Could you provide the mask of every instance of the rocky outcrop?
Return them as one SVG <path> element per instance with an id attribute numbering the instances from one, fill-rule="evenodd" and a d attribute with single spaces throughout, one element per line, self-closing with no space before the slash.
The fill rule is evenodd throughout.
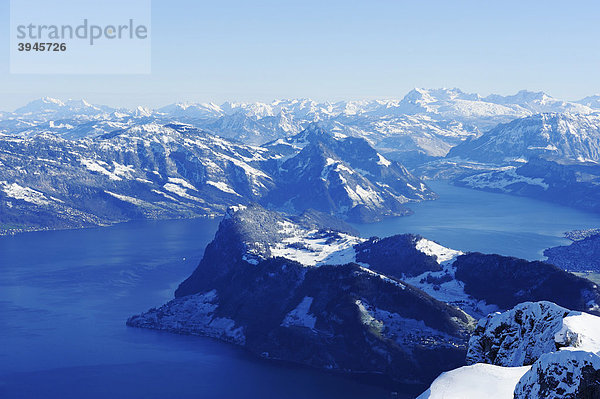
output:
<path id="1" fill-rule="evenodd" d="M 514 393 L 514 399 L 591 399 L 600 397 L 600 357 L 592 353 L 580 351 L 562 351 L 543 355 L 521 379 L 517 384 Z"/>
<path id="2" fill-rule="evenodd" d="M 480 321 L 470 339 L 467 360 L 471 364 L 440 375 L 418 399 L 450 399 L 486 397 L 496 399 L 524 399 L 561 398 L 584 399 L 600 397 L 600 357 L 600 317 L 570 310 L 549 302 L 527 302 L 519 305 L 507 312 L 492 314 Z"/>
<path id="3" fill-rule="evenodd" d="M 531 365 L 543 354 L 553 352 L 561 348 L 579 348 L 592 351 L 600 351 L 600 318 L 581 312 L 571 311 L 550 302 L 527 302 L 518 305 L 514 308 L 504 313 L 491 314 L 480 320 L 470 339 L 467 360 L 467 364 L 484 363 L 512 367 Z"/>

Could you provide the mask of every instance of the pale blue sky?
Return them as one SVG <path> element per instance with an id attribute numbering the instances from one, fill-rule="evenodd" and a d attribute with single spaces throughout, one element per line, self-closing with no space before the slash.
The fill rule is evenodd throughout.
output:
<path id="1" fill-rule="evenodd" d="M 404 1 L 400 0 L 340 1 L 227 1 L 153 0 L 152 5 L 152 73 L 148 75 L 11 75 L 8 71 L 8 30 L 3 27 L 0 45 L 0 110 L 11 110 L 34 98 L 46 95 L 61 98 L 85 98 L 92 102 L 123 106 L 145 105 L 155 107 L 178 101 L 269 101 L 276 98 L 309 97 L 318 100 L 373 98 L 400 98 L 413 87 L 458 87 L 469 92 L 510 94 L 520 89 L 541 90 L 559 98 L 577 99 L 600 91 L 600 23 L 600 3 L 596 1 Z M 9 0 L 0 0 L 1 26 L 8 26 Z"/>

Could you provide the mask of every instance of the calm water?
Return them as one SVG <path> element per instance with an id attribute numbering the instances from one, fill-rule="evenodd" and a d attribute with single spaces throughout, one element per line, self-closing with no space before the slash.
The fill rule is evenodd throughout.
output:
<path id="1" fill-rule="evenodd" d="M 514 256 L 532 260 L 544 258 L 542 253 L 545 248 L 560 245 L 567 245 L 571 242 L 563 238 L 563 233 L 570 230 L 587 228 L 600 227 L 600 215 L 579 211 L 549 203 L 526 198 L 485 192 L 456 187 L 442 181 L 434 181 L 427 184 L 441 196 L 439 200 L 409 205 L 416 213 L 409 217 L 391 218 L 375 224 L 353 226 L 365 237 L 376 236 L 383 237 L 400 233 L 417 233 L 451 248 L 467 251 L 476 251 Z"/>
<path id="2" fill-rule="evenodd" d="M 184 336 L 126 327 L 124 323 L 128 316 L 162 304 L 171 298 L 175 287 L 196 268 L 205 246 L 213 238 L 218 221 L 200 220 L 127 223 L 107 228 L 36 233 L 0 238 L 0 398 L 243 398 L 390 398 L 390 393 L 382 389 L 304 368 L 278 365 L 257 359 L 238 348 L 206 338 Z"/>
<path id="3" fill-rule="evenodd" d="M 0 398 L 191 398 L 363 398 L 390 398 L 390 393 L 385 390 L 340 377 L 302 368 L 278 365 L 257 359 L 236 347 L 199 337 L 190 337 L 125 327 L 126 317 L 163 303 L 172 297 L 173 289 L 194 269 L 217 228 L 218 221 L 201 219 L 185 221 L 157 221 L 128 223 L 112 227 L 70 231 L 31 233 L 0 239 Z M 413 205 L 416 215 L 358 227 L 364 235 L 384 236 L 404 232 L 416 232 L 454 248 L 507 254 L 529 258 L 540 258 L 542 248 L 565 243 L 560 237 L 566 229 L 600 226 L 600 217 L 532 200 L 462 189 L 435 182 L 431 186 L 442 195 L 441 200 Z"/>

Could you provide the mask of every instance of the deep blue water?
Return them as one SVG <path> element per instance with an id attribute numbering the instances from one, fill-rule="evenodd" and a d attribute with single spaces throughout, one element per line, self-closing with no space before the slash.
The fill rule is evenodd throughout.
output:
<path id="1" fill-rule="evenodd" d="M 124 323 L 128 316 L 162 304 L 172 297 L 175 287 L 196 268 L 205 246 L 213 237 L 219 221 L 199 219 L 193 220 L 132 222 L 106 228 L 32 233 L 0 238 L 0 398 L 314 398 L 390 398 L 390 392 L 345 378 L 299 367 L 279 365 L 257 359 L 239 348 L 202 337 L 192 337 L 126 327 Z M 412 205 L 416 215 L 358 227 L 364 235 L 384 236 L 404 232 L 416 232 L 457 249 L 500 253 L 538 259 L 543 248 L 567 242 L 560 237 L 565 230 L 600 226 L 600 217 L 533 200 L 457 188 L 434 181 L 431 186 L 443 196 L 440 200 Z"/>
<path id="2" fill-rule="evenodd" d="M 125 322 L 128 316 L 162 304 L 171 298 L 176 285 L 189 275 L 196 266 L 206 245 L 213 237 L 219 221 L 199 219 L 193 220 L 136 222 L 109 227 L 80 230 L 30 233 L 0 239 L 0 398 L 239 398 L 390 398 L 386 390 L 305 368 L 275 364 L 255 358 L 239 348 L 207 338 L 186 336 L 126 327 Z"/>
<path id="3" fill-rule="evenodd" d="M 402 233 L 417 233 L 451 248 L 467 251 L 475 251 L 513 256 L 532 260 L 544 258 L 542 253 L 545 248 L 560 245 L 567 245 L 571 242 L 563 237 L 563 233 L 569 230 L 600 227 L 600 215 L 576 210 L 547 202 L 527 198 L 467 189 L 453 186 L 443 181 L 432 181 L 427 184 L 441 196 L 438 200 L 407 205 L 415 211 L 414 215 L 407 217 L 390 218 L 378 223 L 354 226 L 364 237 L 377 236 L 382 237 Z"/>

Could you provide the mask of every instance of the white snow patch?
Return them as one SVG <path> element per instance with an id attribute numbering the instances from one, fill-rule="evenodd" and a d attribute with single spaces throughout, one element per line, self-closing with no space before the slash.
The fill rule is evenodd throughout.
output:
<path id="1" fill-rule="evenodd" d="M 114 173 L 109 171 L 105 166 L 109 166 L 105 162 L 82 158 L 80 161 L 88 170 L 99 173 L 105 175 L 109 177 L 109 179 L 118 181 L 123 179 Z"/>
<path id="2" fill-rule="evenodd" d="M 518 367 L 504 367 L 480 363 L 474 365 L 461 367 L 441 374 L 432 384 L 429 389 L 419 396 L 417 399 L 476 399 L 480 398 L 493 399 L 512 399 L 514 390 L 517 383 L 521 378 L 530 368 L 530 366 Z"/>
<path id="3" fill-rule="evenodd" d="M 416 249 L 424 254 L 436 257 L 438 263 L 440 264 L 454 260 L 458 256 L 464 254 L 460 251 L 451 249 L 443 246 L 433 241 L 423 238 L 416 243 Z"/>
<path id="4" fill-rule="evenodd" d="M 392 163 L 380 154 L 378 152 L 378 159 L 379 157 L 377 164 L 381 165 L 382 166 L 389 167 L 391 164 Z"/>
<path id="5" fill-rule="evenodd" d="M 316 230 L 304 230 L 289 222 L 279 222 L 281 228 L 280 232 L 287 236 L 277 243 L 269 248 L 272 257 L 282 257 L 296 261 L 306 266 L 339 265 L 356 261 L 356 254 L 353 246 L 366 240 L 365 239 L 342 233 L 323 233 Z"/>
<path id="6" fill-rule="evenodd" d="M 567 344 L 570 346 L 562 347 L 561 350 L 581 350 L 595 353 L 600 355 L 600 317 L 581 312 L 572 312 L 567 317 L 563 318 L 562 326 L 555 336 L 555 342 L 562 344 Z"/>
<path id="7" fill-rule="evenodd" d="M 209 184 L 226 193 L 233 194 L 239 196 L 240 196 L 237 192 L 227 185 L 226 183 L 222 182 L 207 181 L 206 184 Z"/>
<path id="8" fill-rule="evenodd" d="M 195 187 L 191 184 L 185 180 L 181 178 L 177 178 L 169 177 L 168 180 L 171 183 L 177 184 L 188 189 L 195 190 L 196 190 L 196 187 Z"/>
<path id="9" fill-rule="evenodd" d="M 5 181 L 0 182 L 0 186 L 7 196 L 16 199 L 23 200 L 30 203 L 37 205 L 46 205 L 50 203 L 47 197 L 42 193 L 28 187 L 23 187 L 16 183 L 8 183 Z"/>
<path id="10" fill-rule="evenodd" d="M 115 193 L 105 190 L 104 191 L 104 192 L 122 201 L 130 203 L 138 206 L 145 205 L 151 205 L 145 201 L 132 197 Z"/>
<path id="11" fill-rule="evenodd" d="M 287 327 L 294 326 L 306 327 L 314 330 L 316 321 L 316 317 L 310 313 L 310 308 L 314 299 L 315 298 L 309 297 L 304 297 L 297 307 L 288 313 L 281 324 L 281 326 Z"/>

